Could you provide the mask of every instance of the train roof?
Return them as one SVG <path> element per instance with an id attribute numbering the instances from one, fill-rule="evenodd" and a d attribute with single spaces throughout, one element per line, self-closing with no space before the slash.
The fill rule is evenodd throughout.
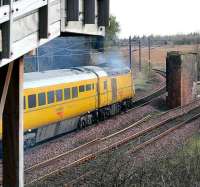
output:
<path id="1" fill-rule="evenodd" d="M 107 72 L 108 76 L 113 76 L 125 74 L 129 73 L 131 71 L 130 68 L 126 67 L 119 67 L 121 68 L 117 67 L 104 67 L 103 69 Z"/>
<path id="2" fill-rule="evenodd" d="M 91 71 L 97 73 L 95 74 L 99 74 L 97 75 L 101 77 L 104 76 L 114 76 L 119 75 L 126 74 L 130 72 L 130 68 L 125 66 L 121 67 L 105 66 L 105 65 L 100 67 L 98 66 L 86 66 L 78 68 L 79 69 L 81 69 Z"/>
<path id="3" fill-rule="evenodd" d="M 124 74 L 130 72 L 130 68 L 118 68 L 92 66 L 82 66 L 84 67 L 79 67 L 70 69 L 66 69 L 52 70 L 40 72 L 25 73 L 25 80 L 24 87 L 25 89 L 32 88 L 36 88 L 48 86 L 61 84 L 64 83 L 77 82 L 77 81 L 93 79 L 97 78 L 97 74 L 99 77 L 110 76 L 115 76 L 120 74 Z"/>
<path id="4" fill-rule="evenodd" d="M 97 66 L 84 66 L 76 68 L 83 71 L 87 71 L 92 72 L 99 76 L 99 77 L 103 77 L 108 76 L 107 72 L 102 68 Z"/>
<path id="5" fill-rule="evenodd" d="M 25 73 L 24 77 L 25 79 L 24 88 L 26 89 L 31 88 L 35 88 L 48 86 L 60 84 L 64 83 L 75 82 L 83 80 L 93 79 L 97 78 L 95 74 L 90 71 L 84 70 L 80 70 L 75 68 L 73 69 L 68 69 L 52 70 L 41 72 L 39 72 Z"/>

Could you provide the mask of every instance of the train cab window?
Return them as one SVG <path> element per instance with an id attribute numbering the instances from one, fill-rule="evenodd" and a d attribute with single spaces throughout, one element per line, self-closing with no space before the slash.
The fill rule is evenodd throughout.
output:
<path id="1" fill-rule="evenodd" d="M 87 84 L 86 87 L 86 91 L 90 91 L 92 89 L 92 85 L 91 84 Z"/>
<path id="2" fill-rule="evenodd" d="M 35 94 L 33 95 L 29 95 L 28 98 L 28 106 L 29 108 L 33 108 L 36 107 L 36 95 Z"/>
<path id="3" fill-rule="evenodd" d="M 104 90 L 107 90 L 107 81 L 104 81 Z"/>
<path id="4" fill-rule="evenodd" d="M 76 87 L 72 87 L 72 98 L 74 98 L 78 97 L 78 88 Z"/>
<path id="5" fill-rule="evenodd" d="M 64 90 L 64 99 L 67 100 L 71 98 L 70 89 L 71 88 L 67 88 L 65 89 Z"/>
<path id="6" fill-rule="evenodd" d="M 92 90 L 94 90 L 94 84 L 92 84 Z"/>
<path id="7" fill-rule="evenodd" d="M 26 97 L 24 95 L 24 109 L 26 109 Z"/>
<path id="8" fill-rule="evenodd" d="M 46 105 L 46 95 L 43 91 L 43 93 L 39 93 L 38 96 L 38 105 L 41 106 Z"/>
<path id="9" fill-rule="evenodd" d="M 62 90 L 57 90 L 56 93 L 56 101 L 58 102 L 63 100 L 63 95 Z"/>
<path id="10" fill-rule="evenodd" d="M 47 93 L 48 100 L 48 104 L 54 103 L 54 91 L 51 91 Z"/>
<path id="11" fill-rule="evenodd" d="M 79 87 L 79 92 L 84 92 L 85 91 L 85 87 L 86 86 L 82 85 L 80 86 Z"/>

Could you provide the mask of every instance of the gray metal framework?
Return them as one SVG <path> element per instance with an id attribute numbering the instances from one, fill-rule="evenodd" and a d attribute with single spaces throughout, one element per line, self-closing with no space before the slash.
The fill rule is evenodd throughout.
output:
<path id="1" fill-rule="evenodd" d="M 105 32 L 105 27 L 108 23 L 109 7 L 109 0 L 20 0 L 16 1 L 12 0 L 0 0 L 0 67 L 20 57 L 36 48 L 58 36 L 68 34 L 68 35 L 72 34 L 95 35 L 104 36 Z"/>

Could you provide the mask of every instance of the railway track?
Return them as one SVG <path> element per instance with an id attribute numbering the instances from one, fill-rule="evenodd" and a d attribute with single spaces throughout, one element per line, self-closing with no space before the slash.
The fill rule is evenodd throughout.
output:
<path id="1" fill-rule="evenodd" d="M 130 144 L 135 147 L 132 151 L 129 151 L 129 153 L 132 153 L 141 149 L 153 142 L 159 139 L 193 120 L 194 120 L 200 117 L 200 107 L 197 107 L 192 110 L 186 113 L 176 116 L 174 116 L 166 120 L 164 120 L 145 129 L 137 133 L 129 134 L 127 137 L 127 131 L 131 132 L 131 129 L 139 125 L 140 125 L 150 118 L 150 116 L 148 116 L 140 121 L 139 121 L 131 126 L 118 132 L 103 138 L 96 140 L 90 143 L 95 143 L 96 145 L 102 143 L 106 145 L 103 148 L 95 150 L 95 151 L 91 148 L 89 144 L 88 144 L 83 147 L 89 149 L 93 150 L 93 152 L 86 155 L 63 167 L 61 167 L 47 174 L 37 178 L 30 183 L 34 183 L 38 181 L 43 180 L 46 178 L 59 174 L 58 179 L 60 176 L 60 172 L 68 168 L 82 164 L 90 160 L 94 159 L 101 154 L 102 154 L 110 150 L 112 150 L 126 144 Z M 121 135 L 120 139 L 116 141 L 115 137 L 116 138 L 119 135 Z M 109 143 L 105 141 L 109 140 Z"/>
<path id="2" fill-rule="evenodd" d="M 85 149 L 85 148 L 89 146 L 93 146 L 98 143 L 101 142 L 105 141 L 119 135 L 128 130 L 144 122 L 142 121 L 151 117 L 149 116 L 148 116 L 140 120 L 134 124 L 133 124 L 126 128 L 108 136 L 100 139 L 96 139 L 92 141 L 82 145 L 72 150 L 66 152 L 53 158 L 37 164 L 26 169 L 25 168 L 25 173 L 32 173 L 34 169 L 35 170 L 41 168 L 43 168 L 49 165 L 53 162 L 54 162 L 58 159 L 61 159 L 65 157 L 75 153 L 76 151 L 80 151 Z M 163 86 L 150 94 L 150 95 L 144 97 L 137 100 L 133 102 L 133 108 L 129 109 L 131 110 L 141 107 L 148 104 L 153 100 L 166 92 L 166 88 L 164 83 Z M 57 172 L 61 169 L 57 169 L 59 170 L 51 172 L 50 173 L 44 176 L 40 177 L 38 177 L 30 182 L 27 182 L 27 184 L 31 184 L 40 180 L 44 177 L 44 178 L 48 176 L 54 174 L 52 173 Z M 84 158 L 80 160 L 77 160 L 67 165 L 67 167 L 71 167 L 72 166 L 80 163 L 86 159 L 87 161 L 87 157 Z M 165 73 L 161 71 L 159 71 L 155 72 L 161 75 L 161 76 L 165 77 Z"/>
<path id="3" fill-rule="evenodd" d="M 166 72 L 162 70 L 158 69 L 152 69 L 153 71 L 159 74 L 164 77 L 166 77 Z"/>
<path id="4" fill-rule="evenodd" d="M 102 144 L 107 144 L 111 141 L 118 136 L 120 136 L 124 133 L 125 133 L 138 126 L 145 122 L 146 120 L 150 119 L 151 116 L 147 116 L 142 119 L 126 128 L 123 129 L 119 131 L 104 137 L 93 140 L 94 141 L 89 142 L 63 154 L 43 162 L 26 169 L 25 170 L 26 175 L 27 177 L 31 177 L 35 174 L 37 176 L 36 179 L 32 180 L 31 182 L 27 182 L 27 186 L 29 183 L 29 185 L 52 175 L 60 171 L 60 170 L 69 168 L 83 163 L 96 157 L 96 154 L 93 153 L 100 153 L 98 149 L 101 143 Z M 65 166 L 63 167 L 62 163 L 59 168 L 55 170 L 53 168 L 51 172 L 50 172 L 44 175 L 38 177 L 37 172 L 50 164 L 55 163 L 62 162 L 62 159 L 64 159 Z M 69 157 L 72 156 L 75 158 L 74 161 L 70 162 L 69 161 L 67 165 L 66 157 Z M 85 153 L 81 155 L 80 152 L 84 152 Z"/>
<path id="5" fill-rule="evenodd" d="M 165 82 L 162 86 L 148 95 L 138 99 L 134 101 L 133 102 L 133 108 L 129 110 L 135 109 L 134 108 L 143 106 L 148 104 L 154 99 L 166 93 L 166 86 Z M 154 72 L 155 70 L 155 72 L 163 77 L 166 77 L 166 73 L 164 71 L 156 69 L 153 69 Z"/>
<path id="6" fill-rule="evenodd" d="M 190 113 L 180 115 L 167 120 L 162 121 L 138 133 L 132 135 L 121 141 L 117 142 L 109 147 L 110 150 L 110 148 L 115 149 L 127 142 L 128 142 L 129 146 L 134 147 L 132 148 L 127 148 L 126 154 L 130 155 L 139 151 L 143 149 L 147 146 L 159 140 L 168 135 L 174 131 L 195 120 L 199 118 L 200 118 L 200 107 L 198 107 L 188 112 Z M 95 174 L 96 171 L 92 170 L 87 172 L 75 179 L 73 179 L 69 182 L 63 186 L 68 187 L 72 186 L 85 178 L 90 176 L 91 175 Z"/>

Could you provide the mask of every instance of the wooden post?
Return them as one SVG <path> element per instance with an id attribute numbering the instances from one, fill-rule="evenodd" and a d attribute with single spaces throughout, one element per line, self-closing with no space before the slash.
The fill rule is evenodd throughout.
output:
<path id="1" fill-rule="evenodd" d="M 13 62 L 13 68 L 12 73 L 10 78 L 10 82 L 4 82 L 6 86 L 8 83 L 7 97 L 6 95 L 5 107 L 4 107 L 2 120 L 3 124 L 3 134 L 2 138 L 3 144 L 3 187 L 24 187 L 24 180 L 23 167 L 24 163 L 23 158 L 24 157 L 23 150 L 23 75 L 24 67 L 23 58 L 19 58 Z M 9 68 L 4 67 L 0 68 L 1 76 L 6 75 L 9 69 Z M 6 81 L 6 78 L 2 79 Z"/>

